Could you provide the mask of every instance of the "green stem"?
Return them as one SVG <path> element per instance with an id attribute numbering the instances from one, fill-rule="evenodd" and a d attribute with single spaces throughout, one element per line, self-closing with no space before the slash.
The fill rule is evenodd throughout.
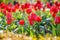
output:
<path id="1" fill-rule="evenodd" d="M 57 37 L 57 23 L 55 27 L 56 35 Z"/>
<path id="2" fill-rule="evenodd" d="M 24 27 L 22 27 L 22 35 L 24 32 Z"/>
<path id="3" fill-rule="evenodd" d="M 52 27 L 52 32 L 53 36 L 56 36 L 56 29 L 53 25 Z"/>
<path id="4" fill-rule="evenodd" d="M 30 29 L 30 32 L 30 36 L 33 37 L 34 36 L 33 32 L 33 29 Z M 33 26 L 29 27 L 31 28 Z"/>

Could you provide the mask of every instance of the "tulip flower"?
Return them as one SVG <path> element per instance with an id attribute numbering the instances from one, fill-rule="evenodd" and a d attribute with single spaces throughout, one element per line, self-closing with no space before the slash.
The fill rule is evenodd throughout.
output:
<path id="1" fill-rule="evenodd" d="M 37 2 L 34 6 L 35 9 L 39 9 L 39 11 L 42 7 L 42 3 L 39 1 L 37 1 Z"/>
<path id="2" fill-rule="evenodd" d="M 37 15 L 34 13 L 30 13 L 32 14 L 28 16 L 28 20 L 30 25 L 33 25 L 36 17 Z"/>
<path id="3" fill-rule="evenodd" d="M 22 34 L 24 34 L 24 27 L 22 27 L 24 25 L 25 21 L 24 20 L 20 20 L 19 23 L 21 25 Z"/>
<path id="4" fill-rule="evenodd" d="M 49 2 L 46 3 L 47 8 L 50 8 L 51 7 Z"/>
<path id="5" fill-rule="evenodd" d="M 50 12 L 53 17 L 55 17 L 58 12 L 58 8 L 56 6 L 52 6 L 50 9 Z"/>
<path id="6" fill-rule="evenodd" d="M 16 10 L 16 8 L 14 7 L 12 7 L 12 12 L 15 12 Z"/>
<path id="7" fill-rule="evenodd" d="M 50 12 L 53 13 L 57 13 L 58 12 L 58 8 L 56 6 L 52 6 L 50 9 Z"/>
<path id="8" fill-rule="evenodd" d="M 24 4 L 26 9 L 29 8 L 30 8 L 30 3 L 26 3 Z"/>
<path id="9" fill-rule="evenodd" d="M 39 16 L 38 16 L 34 19 L 36 20 L 34 21 L 41 22 L 41 17 Z"/>
<path id="10" fill-rule="evenodd" d="M 7 12 L 6 13 L 6 9 L 3 9 L 2 12 L 5 16 Z"/>
<path id="11" fill-rule="evenodd" d="M 60 24 L 60 16 L 56 16 L 55 19 L 55 24 Z"/>
<path id="12" fill-rule="evenodd" d="M 6 20 L 8 25 L 10 25 L 12 22 L 12 15 L 9 11 L 6 15 Z"/>
<path id="13" fill-rule="evenodd" d="M 8 7 L 6 8 L 8 12 L 12 12 L 12 8 L 10 6 L 6 6 Z"/>
<path id="14" fill-rule="evenodd" d="M 24 20 L 20 20 L 19 23 L 20 25 L 24 25 L 25 21 L 24 23 Z"/>
<path id="15" fill-rule="evenodd" d="M 27 14 L 30 14 L 32 11 L 33 10 L 29 8 L 27 9 L 26 10 Z"/>
<path id="16" fill-rule="evenodd" d="M 30 18 L 31 20 L 35 21 L 35 19 L 37 15 L 35 13 L 31 13 Z"/>
<path id="17" fill-rule="evenodd" d="M 15 8 L 18 9 L 19 8 L 19 4 L 15 4 Z"/>
<path id="18" fill-rule="evenodd" d="M 1 8 L 6 8 L 6 4 L 2 2 L 1 5 L 0 3 Z"/>
<path id="19" fill-rule="evenodd" d="M 8 6 L 12 7 L 12 4 L 10 3 L 6 6 Z"/>
<path id="20" fill-rule="evenodd" d="M 25 8 L 25 5 L 22 4 L 21 7 L 24 11 Z"/>
<path id="21" fill-rule="evenodd" d="M 11 20 L 7 20 L 7 24 L 9 25 L 13 22 Z"/>
<path id="22" fill-rule="evenodd" d="M 34 21 L 30 20 L 29 23 L 31 25 L 35 24 L 34 23 Z"/>
<path id="23" fill-rule="evenodd" d="M 59 2 L 56 1 L 55 4 L 57 6 L 59 6 Z"/>

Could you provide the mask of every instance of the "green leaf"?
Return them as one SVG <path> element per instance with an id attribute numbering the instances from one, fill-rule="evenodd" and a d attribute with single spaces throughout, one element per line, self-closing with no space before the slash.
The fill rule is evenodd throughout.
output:
<path id="1" fill-rule="evenodd" d="M 56 28 L 56 32 L 57 36 L 60 36 L 60 24 L 58 24 Z"/>
<path id="2" fill-rule="evenodd" d="M 55 37 L 56 35 L 56 29 L 52 24 L 52 32 Z"/>

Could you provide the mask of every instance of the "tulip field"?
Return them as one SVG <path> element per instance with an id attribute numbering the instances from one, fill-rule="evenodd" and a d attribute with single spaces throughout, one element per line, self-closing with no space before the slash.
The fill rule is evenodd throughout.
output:
<path id="1" fill-rule="evenodd" d="M 24 3 L 18 3 L 18 2 L 13 4 L 11 3 L 5 4 L 7 3 L 1 2 L 0 5 L 0 40 L 60 40 L 60 2 L 59 1 L 53 2 L 55 3 L 49 2 L 43 3 L 39 0 L 35 1 L 37 2 L 32 3 L 28 2 Z"/>

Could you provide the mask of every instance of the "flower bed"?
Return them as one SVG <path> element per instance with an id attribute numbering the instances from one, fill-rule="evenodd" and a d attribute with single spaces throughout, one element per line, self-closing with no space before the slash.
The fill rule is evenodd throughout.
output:
<path id="1" fill-rule="evenodd" d="M 56 2 L 52 5 L 51 6 L 49 2 L 48 1 L 45 5 L 41 3 L 42 2 L 38 0 L 36 3 L 30 4 L 32 3 L 28 3 L 20 4 L 18 3 L 14 5 L 10 4 L 12 3 L 6 4 L 2 2 L 0 5 L 0 30 L 6 30 L 14 33 L 17 34 L 16 37 L 18 34 L 22 34 L 27 35 L 27 38 L 29 36 L 33 38 L 35 39 L 36 38 L 36 40 L 39 40 L 40 39 L 40 35 L 43 35 L 41 36 L 44 40 L 46 37 L 45 37 L 47 33 L 50 35 L 51 34 L 54 40 L 55 36 L 59 36 L 60 36 L 60 31 L 59 33 L 60 29 L 60 3 L 58 2 Z M 15 34 L 11 35 L 14 37 L 13 35 Z M 7 35 L 7 37 L 8 37 L 8 36 Z M 18 38 L 18 37 L 17 36 L 17 38 Z M 49 38 L 50 38 L 51 37 L 49 37 Z M 58 37 L 58 38 L 59 38 L 60 37 Z M 26 38 L 26 40 L 27 40 L 27 39 Z M 33 39 L 32 38 L 32 40 L 33 40 Z M 35 37 L 35 38 L 34 38 L 34 37 Z"/>

